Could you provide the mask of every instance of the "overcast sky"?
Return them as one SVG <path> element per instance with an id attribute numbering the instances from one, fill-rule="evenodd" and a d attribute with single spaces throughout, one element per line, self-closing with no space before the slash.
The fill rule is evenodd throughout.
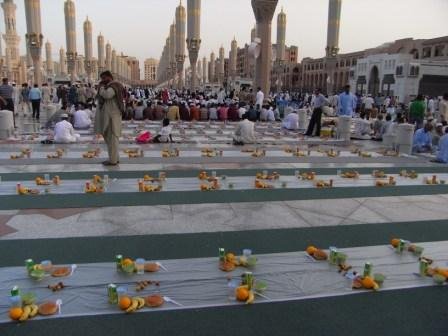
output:
<path id="1" fill-rule="evenodd" d="M 342 52 L 350 52 L 376 46 L 392 40 L 409 37 L 418 38 L 430 38 L 448 35 L 448 0 L 343 0 L 340 46 Z M 84 55 L 82 24 L 88 15 L 93 24 L 94 32 L 94 55 L 97 51 L 96 36 L 101 32 L 109 40 L 115 49 L 137 57 L 142 61 L 149 57 L 159 58 L 169 31 L 169 25 L 173 22 L 175 9 L 180 0 L 76 0 L 78 53 Z M 240 46 L 250 40 L 250 31 L 254 24 L 254 18 L 250 0 L 202 0 L 202 39 L 201 56 L 209 55 L 212 50 L 216 52 L 223 43 L 227 53 L 234 35 Z M 276 16 L 282 5 L 287 15 L 287 44 L 299 46 L 299 57 L 323 57 L 326 40 L 326 33 L 328 9 L 328 0 L 280 0 L 273 22 L 273 43 L 276 38 Z M 65 47 L 64 0 L 41 0 L 43 34 L 53 45 L 53 53 L 57 58 L 59 47 Z M 24 0 L 16 0 L 17 9 L 18 32 L 22 37 L 21 49 L 24 50 L 24 35 L 26 31 Z M 4 31 L 3 17 L 0 31 Z"/>

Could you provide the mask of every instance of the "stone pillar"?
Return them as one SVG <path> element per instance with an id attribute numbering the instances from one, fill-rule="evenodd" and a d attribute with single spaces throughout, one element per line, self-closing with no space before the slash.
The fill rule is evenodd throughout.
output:
<path id="1" fill-rule="evenodd" d="M 200 32 L 201 12 L 201 0 L 187 0 L 188 24 L 188 34 L 187 45 L 189 53 L 189 57 L 192 73 L 191 85 L 190 89 L 194 91 L 198 88 L 197 77 L 197 66 L 198 58 L 201 42 Z"/>
<path id="2" fill-rule="evenodd" d="M 207 59 L 206 57 L 203 57 L 202 62 L 202 69 L 203 73 L 202 74 L 202 79 L 204 86 L 207 82 L 208 66 Z"/>
<path id="3" fill-rule="evenodd" d="M 169 52 L 170 58 L 170 67 L 169 76 L 170 80 L 174 80 L 176 72 L 176 28 L 174 22 L 170 27 L 170 34 L 169 38 L 170 44 Z"/>
<path id="4" fill-rule="evenodd" d="M 66 77 L 67 75 L 67 70 L 66 55 L 65 50 L 62 48 L 61 47 L 59 54 L 60 71 L 59 75 L 62 77 Z"/>
<path id="5" fill-rule="evenodd" d="M 177 85 L 178 89 L 182 89 L 184 85 L 184 66 L 185 60 L 186 30 L 186 13 L 185 9 L 182 5 L 182 0 L 180 0 L 180 4 L 176 9 L 176 41 L 176 63 L 177 67 L 178 83 Z"/>
<path id="6" fill-rule="evenodd" d="M 104 71 L 105 69 L 105 44 L 104 37 L 100 32 L 100 34 L 97 39 L 98 49 L 98 62 L 97 60 L 98 75 Z"/>
<path id="7" fill-rule="evenodd" d="M 5 26 L 5 34 L 3 34 L 3 38 L 5 42 L 5 54 L 7 69 L 7 75 L 10 80 L 20 80 L 13 74 L 13 67 L 19 67 L 20 59 L 20 55 L 19 48 L 20 38 L 17 33 L 16 26 L 16 9 L 17 7 L 13 1 L 14 0 L 4 0 L 1 5 L 3 10 Z"/>
<path id="8" fill-rule="evenodd" d="M 25 0 L 25 7 L 27 27 L 27 31 L 26 38 L 30 53 L 33 61 L 34 71 L 34 84 L 41 86 L 42 82 L 42 72 L 41 74 L 42 63 L 41 56 L 43 44 L 43 36 L 41 32 L 41 19 L 40 0 Z"/>
<path id="9" fill-rule="evenodd" d="M 225 73 L 225 51 L 223 46 L 221 46 L 219 50 L 219 68 L 218 74 L 219 84 L 223 86 Z"/>
<path id="10" fill-rule="evenodd" d="M 213 51 L 210 55 L 210 66 L 209 77 L 209 81 L 210 83 L 214 83 L 216 82 L 215 69 L 216 66 L 215 55 Z"/>
<path id="11" fill-rule="evenodd" d="M 112 72 L 112 51 L 111 44 L 108 42 L 106 46 L 106 65 L 105 63 L 106 69 L 104 69 Z"/>
<path id="12" fill-rule="evenodd" d="M 50 42 L 48 40 L 45 45 L 46 55 L 46 62 L 47 78 L 52 78 L 54 75 L 54 65 L 52 57 L 52 47 Z"/>
<path id="13" fill-rule="evenodd" d="M 233 82 L 235 80 L 237 73 L 237 53 L 238 47 L 236 39 L 235 40 L 235 36 L 231 43 L 231 47 L 229 63 L 229 74 Z"/>
<path id="14" fill-rule="evenodd" d="M 271 23 L 278 1 L 279 0 L 251 0 L 252 7 L 254 12 L 257 24 L 257 34 L 261 39 L 261 50 L 260 55 L 256 61 L 255 86 L 261 88 L 266 97 L 270 92 L 270 78 L 272 54 L 271 33 Z"/>
<path id="15" fill-rule="evenodd" d="M 325 63 L 326 71 L 328 75 L 327 86 L 327 94 L 333 94 L 335 90 L 334 75 L 336 68 L 337 58 L 339 51 L 339 43 L 340 21 L 341 16 L 342 0 L 329 0 L 328 28 L 327 31 L 327 42 Z"/>
<path id="16" fill-rule="evenodd" d="M 76 72 L 77 58 L 76 35 L 76 14 L 75 3 L 71 0 L 66 0 L 64 4 L 65 23 L 66 29 L 66 37 L 67 57 L 67 61 L 68 71 L 70 75 L 70 79 L 72 83 L 76 81 Z"/>
<path id="17" fill-rule="evenodd" d="M 87 81 L 90 83 L 92 79 L 91 77 L 92 73 L 92 65 L 93 49 L 92 32 L 93 30 L 91 21 L 90 21 L 87 16 L 86 22 L 85 20 L 83 27 L 84 35 L 84 48 L 85 52 L 84 67 L 87 77 Z"/>

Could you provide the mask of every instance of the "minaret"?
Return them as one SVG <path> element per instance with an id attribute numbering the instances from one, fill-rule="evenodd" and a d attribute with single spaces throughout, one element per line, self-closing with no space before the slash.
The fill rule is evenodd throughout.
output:
<path id="1" fill-rule="evenodd" d="M 201 42 L 200 32 L 201 14 L 201 0 L 187 0 L 188 24 L 188 35 L 187 43 L 192 74 L 191 85 L 191 90 L 196 90 L 198 85 L 197 80 L 197 70 L 198 58 Z"/>
<path id="2" fill-rule="evenodd" d="M 16 28 L 16 9 L 17 7 L 13 0 L 4 0 L 1 5 L 3 10 L 4 15 L 5 29 L 5 34 L 3 34 L 3 38 L 5 42 L 5 54 L 8 59 L 9 57 L 9 65 L 7 65 L 7 75 L 10 80 L 18 80 L 19 78 L 13 74 L 12 67 L 13 64 L 18 66 L 20 61 L 20 55 L 19 48 L 20 38 L 17 33 Z"/>
<path id="3" fill-rule="evenodd" d="M 163 65 L 165 67 L 162 69 L 164 74 L 162 82 L 169 80 L 170 78 L 170 59 L 171 61 L 170 52 L 170 45 L 171 47 L 170 38 L 169 36 L 167 39 L 166 37 L 166 41 L 165 48 L 166 46 L 164 61 Z"/>
<path id="4" fill-rule="evenodd" d="M 176 9 L 176 19 L 175 23 L 176 27 L 176 55 L 177 75 L 179 76 L 178 81 L 178 88 L 182 89 L 184 85 L 184 66 L 185 60 L 186 30 L 186 13 L 185 8 L 182 4 L 182 0 L 180 0 L 179 6 Z"/>
<path id="5" fill-rule="evenodd" d="M 286 57 L 286 52 L 285 48 L 286 40 L 286 26 L 287 20 L 286 15 L 283 10 L 283 7 L 278 15 L 277 20 L 277 61 L 285 61 Z"/>
<path id="6" fill-rule="evenodd" d="M 333 94 L 335 90 L 334 75 L 336 68 L 337 58 L 339 51 L 339 43 L 340 21 L 341 16 L 342 0 L 329 0 L 328 28 L 327 33 L 327 37 L 326 58 L 325 60 L 327 72 L 329 77 L 329 81 L 327 78 L 327 94 Z"/>
<path id="7" fill-rule="evenodd" d="M 198 84 L 200 84 L 202 75 L 202 62 L 203 61 L 199 60 L 196 65 L 196 71 L 194 72 L 195 78 L 195 82 L 197 82 L 199 78 L 199 82 Z M 195 89 L 197 87 L 195 86 L 194 86 Z M 193 87 L 193 83 L 192 86 Z"/>
<path id="8" fill-rule="evenodd" d="M 117 75 L 118 73 L 118 71 L 117 54 L 115 49 L 113 49 L 111 55 L 111 73 L 112 71 L 113 75 Z"/>
<path id="9" fill-rule="evenodd" d="M 87 76 L 87 80 L 90 84 L 92 77 L 91 79 L 93 65 L 92 63 L 93 51 L 92 30 L 93 32 L 91 20 L 90 22 L 87 16 L 86 20 L 83 25 L 84 37 L 84 48 L 85 52 L 84 67 Z"/>
<path id="10" fill-rule="evenodd" d="M 60 73 L 59 75 L 62 77 L 66 77 L 68 73 L 67 72 L 66 54 L 64 48 L 63 50 L 62 46 L 59 53 Z"/>
<path id="11" fill-rule="evenodd" d="M 27 30 L 26 39 L 33 62 L 34 72 L 34 84 L 41 85 L 42 83 L 42 72 L 41 74 L 42 62 L 41 58 L 43 43 L 43 37 L 41 27 L 41 19 L 40 0 L 25 0 L 25 10 L 27 26 Z"/>
<path id="12" fill-rule="evenodd" d="M 206 84 L 207 82 L 207 77 L 208 69 L 207 65 L 208 65 L 206 57 L 203 57 L 202 62 L 202 69 L 203 73 L 202 74 L 202 78 L 203 84 Z"/>
<path id="13" fill-rule="evenodd" d="M 235 80 L 237 72 L 237 53 L 238 47 L 236 39 L 235 40 L 235 36 L 231 43 L 231 47 L 229 63 L 229 74 L 233 81 L 234 80 Z"/>
<path id="14" fill-rule="evenodd" d="M 100 32 L 100 34 L 97 39 L 98 49 L 98 62 L 97 60 L 98 72 L 99 74 L 103 72 L 105 69 L 105 44 L 104 37 Z"/>
<path id="15" fill-rule="evenodd" d="M 256 32 L 256 27 L 254 26 L 251 30 L 251 42 L 254 42 L 255 38 L 257 37 Z"/>
<path id="16" fill-rule="evenodd" d="M 221 46 L 219 50 L 219 69 L 218 76 L 219 84 L 222 85 L 223 85 L 224 81 L 225 69 L 225 51 L 223 46 Z"/>
<path id="17" fill-rule="evenodd" d="M 209 77 L 209 81 L 210 83 L 214 83 L 216 82 L 215 77 L 215 68 L 216 64 L 215 59 L 215 55 L 213 51 L 210 55 L 210 62 Z"/>
<path id="18" fill-rule="evenodd" d="M 266 97 L 270 92 L 270 74 L 272 65 L 271 63 L 272 55 L 271 32 L 271 25 L 273 16 L 279 0 L 251 0 L 252 7 L 254 12 L 257 24 L 257 36 L 261 39 L 260 54 L 256 61 L 255 86 L 260 87 L 265 95 Z"/>
<path id="19" fill-rule="evenodd" d="M 47 78 L 52 78 L 54 75 L 54 65 L 52 57 L 52 46 L 50 42 L 48 40 L 45 45 L 46 57 L 46 64 Z"/>
<path id="20" fill-rule="evenodd" d="M 170 79 L 174 79 L 176 74 L 176 30 L 174 22 L 170 27 L 170 36 L 169 34 L 170 46 L 169 50 L 170 58 L 170 71 L 169 75 Z"/>
<path id="21" fill-rule="evenodd" d="M 65 21 L 66 29 L 66 36 L 67 58 L 67 64 L 71 82 L 76 82 L 76 70 L 77 58 L 76 35 L 76 11 L 74 2 L 71 0 L 66 0 L 64 4 Z"/>
<path id="22" fill-rule="evenodd" d="M 108 42 L 107 41 L 106 48 L 106 65 L 105 63 L 106 70 L 111 71 L 112 71 L 112 48 L 110 43 Z"/>

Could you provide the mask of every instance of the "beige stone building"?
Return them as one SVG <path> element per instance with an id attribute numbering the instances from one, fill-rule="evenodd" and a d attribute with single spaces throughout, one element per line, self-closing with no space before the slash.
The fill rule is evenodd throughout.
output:
<path id="1" fill-rule="evenodd" d="M 337 55 L 336 69 L 333 80 L 336 92 L 342 90 L 343 86 L 349 83 L 352 75 L 353 77 L 353 67 L 356 67 L 358 60 L 372 55 L 383 54 L 410 54 L 415 59 L 419 59 L 439 61 L 448 61 L 448 36 L 429 39 L 421 39 L 415 40 L 411 38 L 407 38 L 389 42 L 377 47 L 355 52 Z M 325 58 L 319 58 L 315 59 L 309 58 L 304 58 L 301 63 L 301 74 L 300 85 L 296 88 L 309 92 L 318 87 L 325 89 L 328 76 L 325 66 Z"/>
<path id="2" fill-rule="evenodd" d="M 157 81 L 157 69 L 159 64 L 158 60 L 157 60 L 153 58 L 149 58 L 144 61 L 144 80 L 150 82 L 152 81 L 155 82 Z"/>

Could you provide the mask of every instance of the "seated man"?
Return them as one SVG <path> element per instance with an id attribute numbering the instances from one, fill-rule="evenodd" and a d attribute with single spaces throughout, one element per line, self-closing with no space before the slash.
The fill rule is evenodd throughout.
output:
<path id="1" fill-rule="evenodd" d="M 448 126 L 445 130 L 445 135 L 441 137 L 439 143 L 438 148 L 439 148 L 435 162 L 444 163 L 448 163 Z"/>
<path id="2" fill-rule="evenodd" d="M 68 122 L 68 118 L 69 118 L 67 114 L 62 114 L 61 117 L 62 120 L 55 125 L 54 135 L 54 139 L 55 143 L 60 143 L 64 144 L 69 143 L 75 143 L 79 139 L 80 135 L 74 133 L 74 129 L 72 125 Z"/>
<path id="3" fill-rule="evenodd" d="M 289 130 L 298 130 L 299 128 L 299 118 L 296 110 L 293 110 L 292 113 L 290 113 L 284 118 L 282 123 L 282 127 Z"/>
<path id="4" fill-rule="evenodd" d="M 78 108 L 73 115 L 74 124 L 74 128 L 78 130 L 85 130 L 90 128 L 92 121 L 91 122 L 91 117 L 88 112 L 84 109 L 84 105 L 83 104 L 79 104 Z"/>
<path id="5" fill-rule="evenodd" d="M 431 134 L 432 128 L 432 124 L 430 123 L 426 123 L 424 127 L 424 128 L 419 129 L 415 132 L 413 142 L 413 152 L 416 153 L 430 153 L 432 150 L 432 138 Z"/>
<path id="6" fill-rule="evenodd" d="M 371 133 L 372 131 L 371 126 L 369 121 L 365 119 L 363 119 L 367 117 L 364 116 L 364 118 L 355 118 L 354 121 L 354 133 L 355 133 L 353 137 L 357 139 L 366 140 L 371 139 Z"/>
<path id="7" fill-rule="evenodd" d="M 143 100 L 142 102 L 141 100 L 137 102 L 137 105 L 134 110 L 134 120 L 143 120 L 144 118 L 144 112 L 145 106 L 144 108 Z M 76 128 L 76 125 L 75 126 Z"/>
<path id="8" fill-rule="evenodd" d="M 243 116 L 243 120 L 238 123 L 236 127 L 234 136 L 233 137 L 233 141 L 234 145 L 242 145 L 254 143 L 256 142 L 255 132 L 254 127 L 254 123 L 249 120 L 248 119 L 248 115 L 247 113 Z"/>
<path id="9" fill-rule="evenodd" d="M 441 123 L 437 123 L 432 133 L 432 144 L 436 149 L 439 145 L 439 143 L 440 139 L 444 136 L 443 124 Z"/>
<path id="10" fill-rule="evenodd" d="M 170 125 L 170 120 L 167 118 L 166 117 L 163 121 L 163 125 L 161 130 L 159 131 L 158 135 L 154 138 L 153 142 L 156 143 L 164 143 L 173 142 L 172 135 L 171 136 L 172 128 Z"/>

